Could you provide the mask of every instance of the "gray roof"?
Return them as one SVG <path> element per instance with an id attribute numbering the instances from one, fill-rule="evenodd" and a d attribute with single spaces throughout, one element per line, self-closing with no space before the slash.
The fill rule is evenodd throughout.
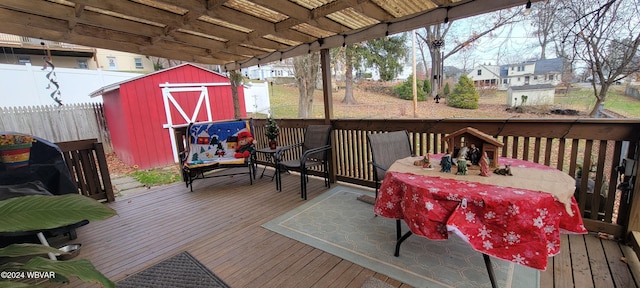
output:
<path id="1" fill-rule="evenodd" d="M 545 59 L 536 61 L 535 66 L 534 74 L 538 75 L 543 74 L 550 73 L 554 72 L 559 73 L 563 71 L 563 59 L 561 58 L 555 58 L 553 59 Z"/>

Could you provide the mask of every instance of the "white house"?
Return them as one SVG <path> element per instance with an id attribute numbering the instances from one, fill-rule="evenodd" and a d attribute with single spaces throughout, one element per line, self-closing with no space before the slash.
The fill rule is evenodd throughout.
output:
<path id="1" fill-rule="evenodd" d="M 545 59 L 534 61 L 528 61 L 520 63 L 503 65 L 499 66 L 493 65 L 479 65 L 470 76 L 476 87 L 494 87 L 500 90 L 506 90 L 510 87 L 519 86 L 545 84 L 549 84 L 555 86 L 559 84 L 562 80 L 562 75 L 564 64 L 562 57 L 561 58 Z"/>
<path id="2" fill-rule="evenodd" d="M 497 87 L 498 83 L 500 83 L 500 66 L 496 65 L 480 65 L 475 68 L 470 77 L 474 81 L 474 85 L 478 88 L 493 87 Z"/>
<path id="3" fill-rule="evenodd" d="M 278 62 L 278 61 L 265 65 L 252 66 L 250 67 L 241 69 L 241 73 L 242 73 L 247 77 L 251 79 L 264 80 L 271 79 L 275 78 L 294 77 L 294 69 L 292 59 L 283 59 L 283 61 Z"/>

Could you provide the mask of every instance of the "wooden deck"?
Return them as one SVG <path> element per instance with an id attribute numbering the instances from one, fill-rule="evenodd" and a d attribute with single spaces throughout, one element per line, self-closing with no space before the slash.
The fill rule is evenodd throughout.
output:
<path id="1" fill-rule="evenodd" d="M 398 287 L 410 287 L 400 282 L 263 228 L 259 225 L 304 203 L 299 196 L 299 175 L 283 175 L 283 192 L 276 192 L 274 183 L 268 178 L 258 179 L 250 186 L 246 177 L 224 177 L 195 181 L 193 193 L 181 183 L 155 188 L 141 194 L 120 198 L 109 204 L 119 215 L 104 221 L 92 223 L 78 230 L 78 239 L 71 241 L 83 244 L 80 257 L 90 259 L 97 268 L 113 281 L 117 281 L 146 268 L 160 261 L 185 250 L 189 252 L 232 287 L 359 287 L 370 275 Z M 599 239 L 591 235 L 563 236 L 561 254 L 551 259 L 549 269 L 541 273 L 541 287 L 638 287 L 630 270 L 640 271 L 638 267 L 631 269 L 620 258 L 626 255 L 636 265 L 637 259 L 630 248 L 613 241 Z M 311 179 L 308 189 L 309 199 L 319 195 L 326 189 L 318 179 Z M 92 287 L 75 280 L 70 287 Z"/>

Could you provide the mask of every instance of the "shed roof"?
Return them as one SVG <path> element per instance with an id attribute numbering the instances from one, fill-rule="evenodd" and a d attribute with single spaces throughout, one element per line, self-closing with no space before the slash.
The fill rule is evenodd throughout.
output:
<path id="1" fill-rule="evenodd" d="M 145 74 L 115 83 L 104 86 L 94 91 L 89 94 L 90 97 L 96 97 L 104 94 L 104 93 L 119 89 L 121 85 L 130 82 L 138 80 L 147 77 L 165 72 L 170 70 L 179 69 L 186 66 L 194 67 L 203 70 L 207 72 L 216 74 L 222 77 L 228 78 L 226 76 L 221 74 L 198 66 L 190 63 L 185 63 L 172 67 L 160 70 L 147 74 Z"/>
<path id="2" fill-rule="evenodd" d="M 445 18 L 454 20 L 517 6 L 523 9 L 528 0 L 393 0 L 207 0 L 117 0 L 101 1 L 79 0 L 0 0 L 0 18 L 4 20 L 0 28 L 0 32 L 48 40 L 198 63 L 224 65 L 226 70 L 233 70 L 306 54 L 312 51 L 365 41 L 444 22 Z"/>
<path id="3" fill-rule="evenodd" d="M 501 147 L 505 145 L 503 143 L 498 141 L 493 137 L 475 128 L 471 127 L 465 127 L 447 135 L 447 136 L 443 137 L 442 140 L 444 142 L 448 140 L 466 133 L 468 133 L 484 141 L 494 145 L 498 147 Z"/>
<path id="4" fill-rule="evenodd" d="M 537 90 L 542 90 L 555 89 L 555 86 L 551 84 L 537 84 L 535 85 L 531 85 L 515 86 L 508 87 L 513 91 L 518 91 Z"/>

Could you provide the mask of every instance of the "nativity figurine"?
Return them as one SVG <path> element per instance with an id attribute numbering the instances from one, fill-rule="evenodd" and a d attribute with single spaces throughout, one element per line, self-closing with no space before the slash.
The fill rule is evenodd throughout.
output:
<path id="1" fill-rule="evenodd" d="M 470 160 L 471 164 L 474 165 L 479 165 L 479 163 L 481 159 L 481 152 L 479 148 L 474 144 L 471 144 L 471 145 L 468 152 L 467 153 L 467 159 Z"/>
<path id="2" fill-rule="evenodd" d="M 442 158 L 440 162 L 441 170 L 441 172 L 449 173 L 451 172 L 452 162 L 452 158 L 450 154 L 445 154 Z"/>
<path id="3" fill-rule="evenodd" d="M 479 163 L 480 167 L 480 175 L 483 176 L 487 177 L 491 175 L 490 162 L 489 157 L 488 157 L 486 152 L 484 152 Z"/>
<path id="4" fill-rule="evenodd" d="M 457 169 L 458 169 L 456 174 L 459 175 L 467 175 L 467 160 L 462 159 L 458 159 L 457 162 Z"/>
<path id="5" fill-rule="evenodd" d="M 511 169 L 509 164 L 507 164 L 506 163 L 505 168 L 499 168 L 495 170 L 494 171 L 495 174 L 507 176 L 513 176 L 512 172 L 511 174 Z"/>

